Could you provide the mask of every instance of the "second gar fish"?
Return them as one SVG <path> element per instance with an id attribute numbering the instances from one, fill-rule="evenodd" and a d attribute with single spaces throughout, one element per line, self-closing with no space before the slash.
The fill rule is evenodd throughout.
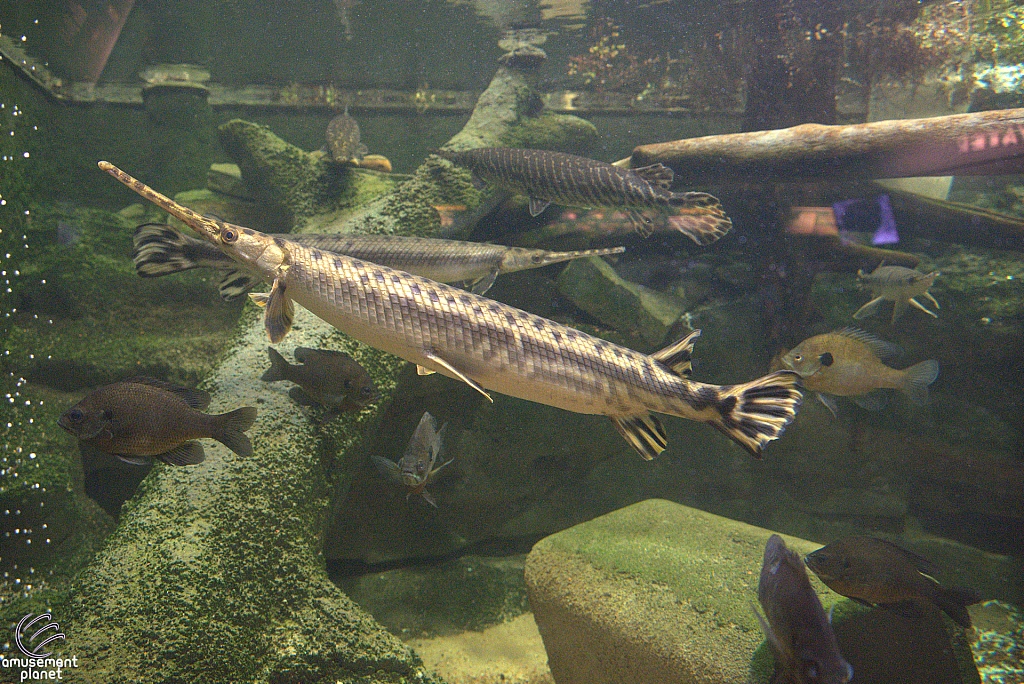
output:
<path id="1" fill-rule="evenodd" d="M 626 250 L 622 247 L 562 252 L 471 242 L 405 236 L 338 234 L 276 235 L 311 248 L 342 254 L 387 266 L 446 283 L 467 282 L 474 293 L 483 294 L 491 287 L 498 275 L 536 268 L 580 258 L 618 254 Z M 134 235 L 133 261 L 138 274 L 143 277 L 158 277 L 197 268 L 210 268 L 225 271 L 219 286 L 220 296 L 229 302 L 243 295 L 262 279 L 259 275 L 241 270 L 238 264 L 212 244 L 187 235 L 165 224 L 150 223 L 139 226 Z"/>
<path id="2" fill-rule="evenodd" d="M 720 386 L 689 380 L 692 348 L 699 330 L 650 356 L 586 334 L 568 326 L 438 282 L 351 257 L 309 248 L 290 240 L 205 217 L 177 203 L 105 161 L 99 167 L 150 202 L 183 221 L 205 239 L 273 285 L 269 293 L 250 295 L 264 310 L 264 324 L 272 343 L 280 342 L 292 327 L 295 303 L 359 341 L 416 364 L 420 373 L 438 373 L 465 383 L 492 401 L 487 390 L 579 413 L 606 415 L 626 441 L 643 457 L 650 460 L 667 447 L 667 433 L 652 411 L 708 423 L 758 458 L 766 444 L 778 438 L 793 419 L 801 400 L 798 374 L 782 370 L 745 383 Z"/>

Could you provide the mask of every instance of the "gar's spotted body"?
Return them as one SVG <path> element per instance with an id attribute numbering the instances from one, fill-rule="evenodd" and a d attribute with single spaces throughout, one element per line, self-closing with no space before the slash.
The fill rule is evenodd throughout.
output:
<path id="1" fill-rule="evenodd" d="M 484 180 L 529 197 L 531 213 L 535 216 L 542 212 L 549 203 L 586 208 L 606 207 L 623 209 L 628 213 L 638 231 L 649 235 L 651 220 L 640 212 L 647 210 L 670 212 L 678 217 L 672 224 L 697 243 L 703 245 L 709 244 L 727 233 L 733 227 L 718 199 L 708 193 L 696 192 L 675 193 L 669 190 L 673 177 L 673 171 L 660 163 L 637 169 L 627 169 L 603 162 L 574 155 L 543 150 L 507 148 L 478 148 L 463 151 L 439 150 L 438 155 L 455 163 L 467 167 Z"/>
<path id="2" fill-rule="evenodd" d="M 136 192 L 178 218 L 230 256 L 273 283 L 270 293 L 253 297 L 266 308 L 265 323 L 273 343 L 282 339 L 290 328 L 294 301 L 357 340 L 417 364 L 425 372 L 436 372 L 464 381 L 489 398 L 487 389 L 576 412 L 607 415 L 624 438 L 646 459 L 663 451 L 668 441 L 661 423 L 650 412 L 664 413 L 709 423 L 758 457 L 765 444 L 778 437 L 793 418 L 800 399 L 797 374 L 784 370 L 744 384 L 719 386 L 687 380 L 695 333 L 652 355 L 643 354 L 501 303 L 424 278 L 354 258 L 307 247 L 288 240 L 203 217 L 159 194 L 105 161 L 100 166 Z"/>

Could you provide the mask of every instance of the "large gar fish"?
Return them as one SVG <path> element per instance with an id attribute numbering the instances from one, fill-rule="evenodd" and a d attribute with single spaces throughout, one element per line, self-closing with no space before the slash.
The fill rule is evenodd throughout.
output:
<path id="1" fill-rule="evenodd" d="M 689 381 L 691 351 L 699 330 L 651 356 L 585 334 L 567 326 L 435 281 L 344 255 L 332 253 L 203 216 L 170 200 L 107 162 L 99 162 L 100 168 L 189 226 L 236 261 L 273 284 L 269 293 L 249 295 L 265 308 L 265 326 L 273 343 L 281 341 L 291 327 L 295 302 L 351 337 L 416 364 L 422 373 L 436 372 L 465 382 L 491 400 L 489 390 L 575 412 L 608 416 L 627 442 L 648 460 L 665 449 L 668 437 L 652 411 L 709 423 L 757 457 L 768 442 L 779 437 L 794 416 L 801 399 L 796 372 L 780 371 L 744 384 L 720 386 Z"/>
<path id="2" fill-rule="evenodd" d="M 476 294 L 484 294 L 493 284 L 498 275 L 536 268 L 579 258 L 618 254 L 625 251 L 625 247 L 559 252 L 482 243 L 428 238 L 384 235 L 324 234 L 271 234 L 271 238 L 281 237 L 306 246 L 384 265 L 445 283 L 469 283 Z M 241 270 L 237 262 L 210 243 L 188 236 L 165 224 L 150 223 L 139 226 L 134 235 L 133 263 L 141 277 L 157 277 L 201 267 L 226 271 L 219 284 L 220 296 L 229 302 L 243 295 L 263 278 L 261 274 Z"/>
<path id="3" fill-rule="evenodd" d="M 733 225 L 716 197 L 702 192 L 673 192 L 669 190 L 675 173 L 660 163 L 636 169 L 627 169 L 603 162 L 569 154 L 540 150 L 508 148 L 476 148 L 462 151 L 437 150 L 436 154 L 470 170 L 484 180 L 529 197 L 531 215 L 537 216 L 551 203 L 586 208 L 617 208 L 625 211 L 638 232 L 645 237 L 651 233 L 652 220 L 642 212 L 648 210 L 671 213 L 674 218 L 672 225 L 700 245 L 710 244 L 729 232 Z"/>

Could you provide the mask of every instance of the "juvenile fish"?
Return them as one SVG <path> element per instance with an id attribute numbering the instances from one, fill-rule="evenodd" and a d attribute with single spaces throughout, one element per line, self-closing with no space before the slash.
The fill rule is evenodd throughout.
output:
<path id="1" fill-rule="evenodd" d="M 800 557 L 787 547 L 779 535 L 772 534 L 766 545 L 758 587 L 758 598 L 767 620 L 754 610 L 776 660 L 776 671 L 771 681 L 775 684 L 845 684 L 853 678 L 853 668 L 842 656 L 832 627 L 812 586 Z"/>
<path id="2" fill-rule="evenodd" d="M 971 627 L 971 618 L 965 607 L 979 602 L 982 598 L 977 591 L 967 588 L 942 586 L 930 576 L 938 571 L 931 562 L 888 541 L 866 536 L 848 536 L 832 542 L 824 547 L 807 555 L 805 559 L 807 565 L 832 591 L 865 604 L 891 604 L 909 600 L 919 599 L 933 602 L 961 627 Z"/>
<path id="3" fill-rule="evenodd" d="M 905 313 L 908 307 L 912 306 L 937 319 L 937 314 L 924 307 L 915 297 L 924 295 L 937 309 L 941 307 L 928 290 L 940 274 L 935 271 L 926 274 L 906 267 L 880 265 L 872 272 L 866 275 L 862 270 L 858 270 L 858 280 L 871 290 L 873 298 L 854 313 L 853 318 L 860 320 L 876 313 L 881 303 L 887 300 L 895 303 L 891 321 L 892 325 Z"/>
<path id="4" fill-rule="evenodd" d="M 202 413 L 209 406 L 210 398 L 208 393 L 141 376 L 105 386 L 93 391 L 58 418 L 59 426 L 83 442 L 129 463 L 141 465 L 154 458 L 172 465 L 193 465 L 203 462 L 206 454 L 196 438 L 214 438 L 240 456 L 252 455 L 251 441 L 244 433 L 254 422 L 257 412 L 255 407 L 245 407 L 220 415 Z"/>
<path id="5" fill-rule="evenodd" d="M 162 195 L 105 161 L 100 167 L 145 198 L 192 227 L 197 233 L 273 284 L 269 293 L 249 295 L 265 309 L 264 322 L 272 343 L 280 342 L 291 328 L 295 302 L 351 337 L 416 364 L 421 373 L 437 372 L 464 382 L 490 400 L 488 390 L 580 413 L 607 415 L 627 442 L 647 460 L 666 449 L 667 435 L 652 411 L 709 423 L 758 458 L 765 444 L 779 437 L 794 417 L 801 398 L 797 373 L 780 371 L 743 384 L 719 386 L 689 381 L 691 352 L 698 330 L 653 355 L 642 354 L 515 308 L 411 274 L 339 254 L 309 248 L 289 240 L 204 217 Z"/>
<path id="6" fill-rule="evenodd" d="M 895 389 L 904 392 L 913 403 L 922 405 L 928 402 L 928 387 L 937 377 L 939 368 L 936 360 L 926 360 L 901 371 L 885 365 L 882 360 L 891 360 L 899 355 L 899 348 L 859 329 L 846 328 L 841 330 L 812 337 L 802 342 L 782 357 L 782 365 L 799 373 L 806 389 L 816 392 L 820 400 L 835 414 L 836 406 L 833 396 L 851 397 L 856 403 L 869 410 L 878 410 L 882 407 L 881 398 L 868 394 L 877 389 Z"/>
<path id="7" fill-rule="evenodd" d="M 361 158 L 368 152 L 368 148 L 361 141 L 361 135 L 359 126 L 356 120 L 348 114 L 348 109 L 346 105 L 345 112 L 335 117 L 329 122 L 326 132 L 326 148 L 332 161 L 338 163 L 353 163 L 358 165 Z"/>
<path id="8" fill-rule="evenodd" d="M 287 380 L 296 384 L 289 392 L 289 396 L 298 403 L 304 405 L 318 404 L 328 409 L 326 421 L 343 412 L 357 410 L 379 399 L 379 394 L 370 376 L 364 368 L 345 352 L 298 347 L 293 352 L 297 365 L 289 364 L 282 355 L 272 348 L 268 348 L 271 367 L 262 375 L 261 380 L 268 382 Z"/>
<path id="9" fill-rule="evenodd" d="M 269 236 L 291 240 L 307 247 L 342 254 L 405 271 L 441 282 L 470 284 L 473 292 L 483 294 L 490 288 L 498 275 L 536 268 L 580 258 L 618 254 L 625 251 L 625 247 L 559 252 L 482 243 L 415 237 L 376 235 L 333 234 L 321 235 L 306 234 L 286 235 Z M 219 287 L 221 297 L 228 301 L 237 299 L 262 280 L 256 272 L 241 270 L 239 264 L 212 244 L 184 234 L 165 224 L 139 225 L 134 236 L 133 262 L 141 277 L 158 277 L 196 268 L 210 268 L 225 271 Z"/>
<path id="10" fill-rule="evenodd" d="M 636 169 L 625 169 L 611 164 L 569 154 L 540 150 L 505 148 L 477 148 L 463 151 L 437 150 L 438 155 L 470 170 L 484 180 L 506 189 L 530 197 L 530 214 L 537 217 L 550 203 L 585 208 L 618 208 L 627 212 L 636 230 L 645 237 L 652 231 L 652 219 L 641 212 L 649 210 L 674 214 L 673 226 L 700 245 L 710 244 L 729 232 L 732 226 L 718 199 L 708 193 L 694 192 L 676 193 L 669 190 L 675 173 L 660 163 Z"/>
<path id="11" fill-rule="evenodd" d="M 446 423 L 438 431 L 436 421 L 427 411 L 421 418 L 403 455 L 397 464 L 390 460 L 375 454 L 370 456 L 380 472 L 394 482 L 403 484 L 407 489 L 407 498 L 413 495 L 421 495 L 431 506 L 438 507 L 431 494 L 426 491 L 426 486 L 435 479 L 442 469 L 455 459 L 451 459 L 435 468 L 434 466 L 443 447 L 442 438 Z"/>

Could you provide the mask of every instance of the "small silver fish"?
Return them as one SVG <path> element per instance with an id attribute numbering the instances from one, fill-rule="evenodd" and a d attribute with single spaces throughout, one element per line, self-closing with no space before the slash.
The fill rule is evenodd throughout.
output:
<path id="1" fill-rule="evenodd" d="M 938 310 L 941 306 L 928 291 L 940 273 L 935 271 L 926 274 L 909 268 L 898 266 L 885 266 L 883 261 L 871 274 L 865 274 L 862 270 L 858 270 L 858 278 L 872 293 L 873 298 L 854 313 L 853 318 L 859 320 L 873 315 L 883 301 L 888 300 L 894 302 L 894 307 L 891 321 L 892 325 L 905 313 L 908 307 L 913 306 L 936 319 L 938 315 L 924 307 L 915 297 L 924 295 Z"/>
<path id="2" fill-rule="evenodd" d="M 407 489 L 407 498 L 413 495 L 421 495 L 430 505 L 437 507 L 435 500 L 426 489 L 427 485 L 435 479 L 440 471 L 455 459 L 451 459 L 435 468 L 434 466 L 443 447 L 442 437 L 446 424 L 438 431 L 435 419 L 428 412 L 424 412 L 404 454 L 397 464 L 390 460 L 374 454 L 371 458 L 380 472 L 393 482 L 404 484 Z"/>

